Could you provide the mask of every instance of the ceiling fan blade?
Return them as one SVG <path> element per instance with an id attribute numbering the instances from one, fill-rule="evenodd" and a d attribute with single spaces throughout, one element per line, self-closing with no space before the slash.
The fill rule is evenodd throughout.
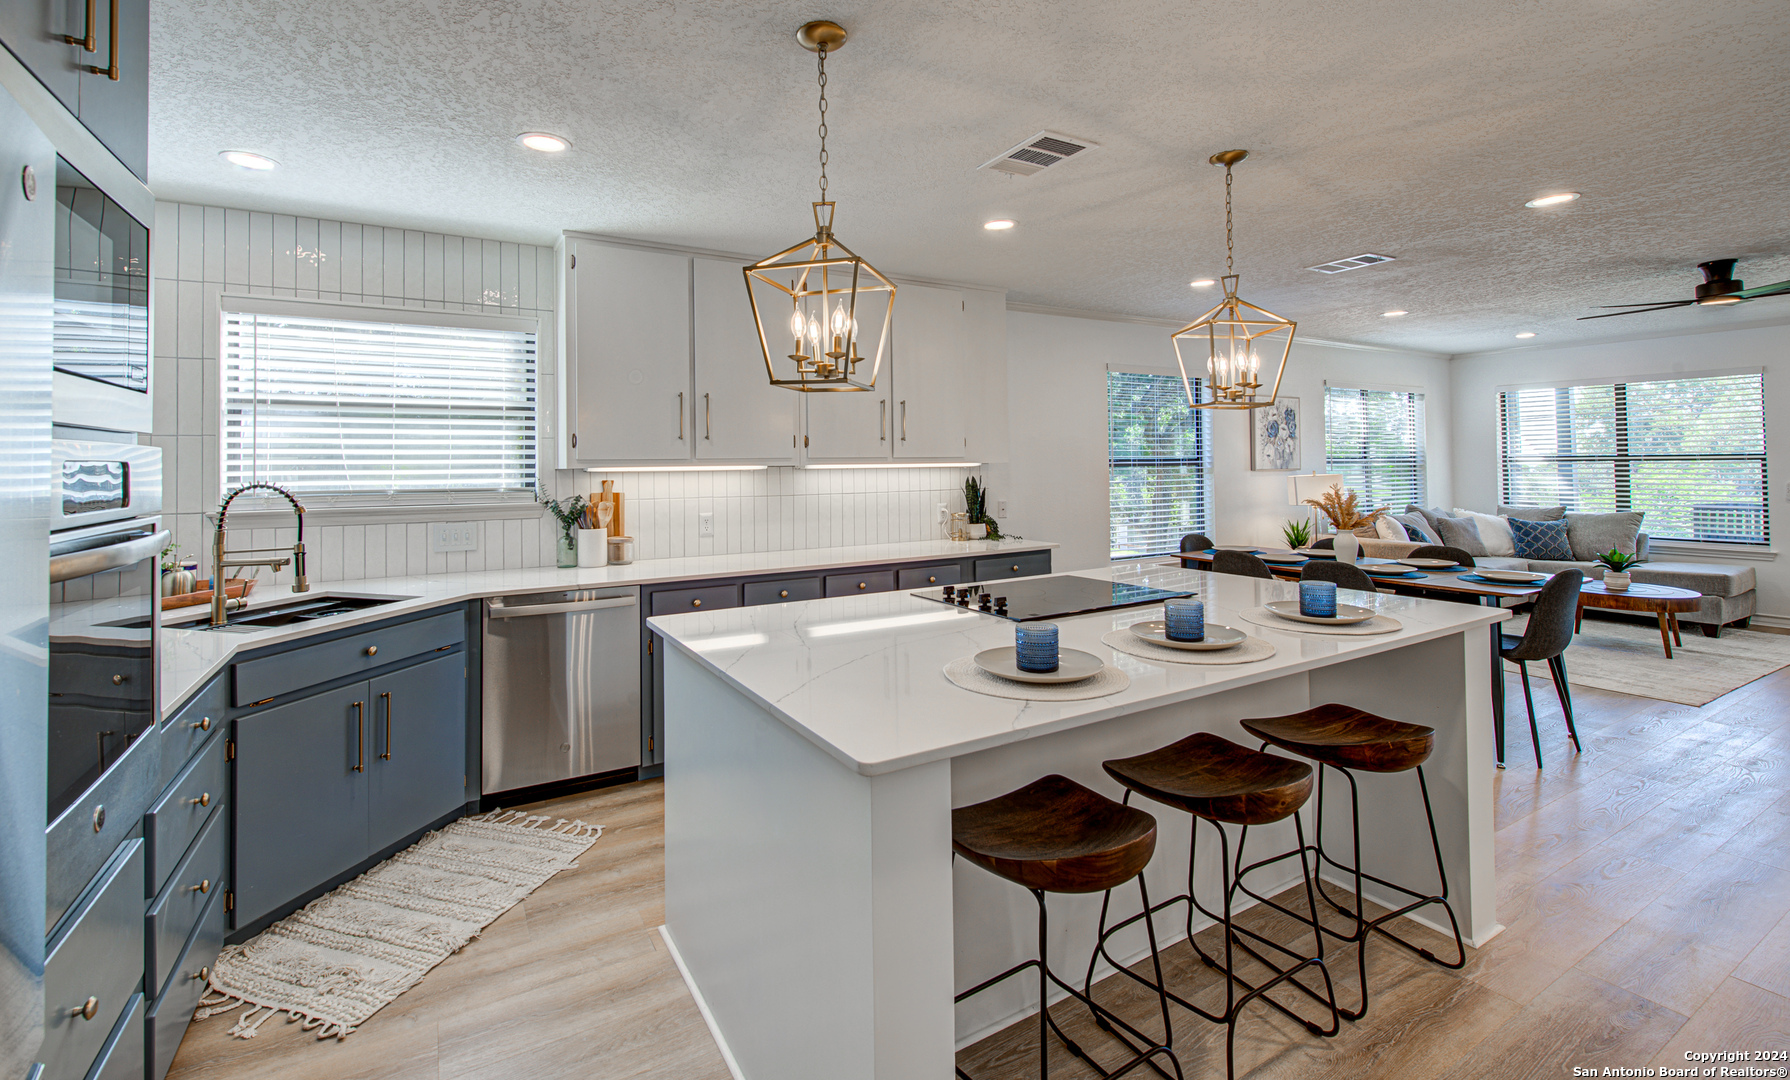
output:
<path id="1" fill-rule="evenodd" d="M 1695 301 L 1679 301 L 1657 305 L 1652 307 L 1641 307 L 1623 311 L 1613 311 L 1606 314 L 1581 317 L 1574 321 L 1584 321 L 1590 319 L 1598 319 L 1681 307 L 1694 305 Z"/>
<path id="2" fill-rule="evenodd" d="M 1695 303 L 1695 300 L 1675 300 L 1673 301 L 1665 301 L 1608 305 L 1601 305 L 1599 309 L 1652 307 L 1674 306 Z"/>
<path id="3" fill-rule="evenodd" d="M 1733 295 L 1749 299 L 1753 298 L 1790 293 L 1790 280 L 1743 290 Z"/>

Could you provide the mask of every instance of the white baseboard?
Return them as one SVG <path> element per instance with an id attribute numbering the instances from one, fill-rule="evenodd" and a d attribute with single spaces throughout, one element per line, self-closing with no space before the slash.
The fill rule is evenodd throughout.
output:
<path id="1" fill-rule="evenodd" d="M 712 1013 L 701 990 L 694 980 L 667 926 L 661 925 L 658 930 L 701 1014 L 722 1057 L 734 1080 L 746 1079 Z"/>

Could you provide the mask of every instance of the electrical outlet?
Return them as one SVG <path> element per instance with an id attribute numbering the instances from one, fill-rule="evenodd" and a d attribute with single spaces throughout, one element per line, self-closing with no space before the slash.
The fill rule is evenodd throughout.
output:
<path id="1" fill-rule="evenodd" d="M 432 553 L 439 553 L 476 550 L 478 546 L 478 526 L 476 522 L 454 522 L 450 523 L 433 523 L 430 528 L 430 549 Z"/>
<path id="2" fill-rule="evenodd" d="M 1003 500 L 997 500 L 996 505 L 996 517 L 1000 519 L 1004 519 L 1008 516 L 1007 509 L 1007 503 Z"/>
<path id="3" fill-rule="evenodd" d="M 937 521 L 943 522 L 948 520 L 948 510 L 945 503 L 940 502 L 936 504 Z"/>
<path id="4" fill-rule="evenodd" d="M 714 512 L 701 512 L 698 516 L 698 537 L 714 537 Z"/>

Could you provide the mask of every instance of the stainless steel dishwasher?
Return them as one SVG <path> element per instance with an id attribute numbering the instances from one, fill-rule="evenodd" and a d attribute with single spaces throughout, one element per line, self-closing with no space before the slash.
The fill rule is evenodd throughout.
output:
<path id="1" fill-rule="evenodd" d="M 488 794 L 640 767 L 641 719 L 639 594 L 637 588 L 602 588 L 489 598 L 484 607 L 481 792 Z"/>

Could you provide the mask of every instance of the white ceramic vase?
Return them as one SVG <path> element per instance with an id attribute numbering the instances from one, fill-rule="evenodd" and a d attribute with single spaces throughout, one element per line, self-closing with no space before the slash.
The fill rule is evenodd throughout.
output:
<path id="1" fill-rule="evenodd" d="M 1631 585 L 1631 575 L 1627 572 L 1606 571 L 1602 580 L 1606 589 L 1617 591 L 1626 591 Z"/>
<path id="2" fill-rule="evenodd" d="M 1334 540 L 1334 549 L 1337 561 L 1352 564 L 1356 563 L 1360 554 L 1360 544 L 1359 540 L 1352 531 L 1344 530 L 1337 533 Z"/>
<path id="3" fill-rule="evenodd" d="M 578 568 L 602 567 L 607 565 L 607 539 L 608 533 L 606 529 L 580 529 L 575 530 L 575 542 L 577 557 Z"/>

